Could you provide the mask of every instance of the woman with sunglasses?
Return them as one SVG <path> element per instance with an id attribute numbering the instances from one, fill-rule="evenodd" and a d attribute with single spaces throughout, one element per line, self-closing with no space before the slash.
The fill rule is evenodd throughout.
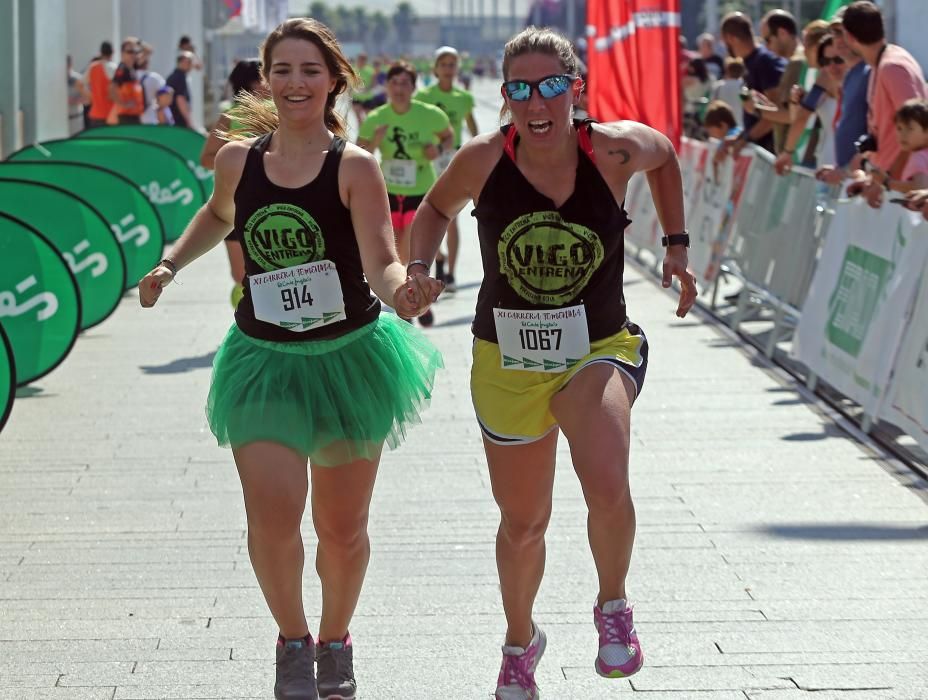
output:
<path id="1" fill-rule="evenodd" d="M 644 333 L 626 317 L 623 289 L 623 232 L 630 221 L 622 206 L 629 178 L 637 171 L 646 171 L 669 247 L 663 264 L 665 288 L 678 276 L 683 287 L 676 315 L 683 317 L 695 301 L 696 287 L 687 265 L 681 173 L 672 144 L 663 135 L 641 124 L 626 122 L 606 125 L 572 121 L 571 116 L 583 86 L 577 75 L 578 61 L 568 40 L 551 30 L 529 27 L 508 42 L 504 51 L 502 96 L 512 121 L 496 133 L 480 135 L 464 145 L 428 193 L 413 223 L 411 275 L 426 275 L 448 222 L 473 199 L 484 268 L 474 323 L 472 395 L 485 446 L 494 496 L 501 512 L 496 552 L 507 629 L 496 693 L 498 700 L 529 700 L 539 697 L 533 674 L 545 647 L 545 636 L 531 618 L 545 563 L 544 534 L 550 517 L 558 430 L 565 434 L 588 507 L 588 536 L 599 579 L 593 619 L 600 635 L 595 670 L 605 677 L 625 677 L 638 671 L 643 659 L 624 588 L 635 534 L 635 514 L 628 483 L 630 409 L 642 386 L 649 351 Z"/>

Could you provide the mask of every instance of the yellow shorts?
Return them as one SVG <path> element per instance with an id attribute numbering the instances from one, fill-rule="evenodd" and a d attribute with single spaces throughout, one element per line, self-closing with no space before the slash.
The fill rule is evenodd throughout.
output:
<path id="1" fill-rule="evenodd" d="M 496 343 L 475 338 L 473 349 L 473 364 L 471 376 L 471 393 L 478 421 L 485 436 L 493 443 L 503 445 L 527 444 L 539 440 L 558 425 L 550 410 L 551 399 L 583 368 L 595 363 L 611 364 L 633 381 L 636 388 L 635 398 L 640 394 L 647 369 L 648 355 L 648 343 L 643 331 L 634 323 L 627 323 L 619 333 L 591 342 L 591 352 L 569 370 L 561 373 L 549 373 L 521 370 L 503 369 L 499 347 Z"/>

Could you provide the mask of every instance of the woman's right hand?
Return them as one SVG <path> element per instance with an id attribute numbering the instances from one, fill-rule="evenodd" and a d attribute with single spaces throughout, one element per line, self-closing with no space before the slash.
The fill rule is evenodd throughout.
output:
<path id="1" fill-rule="evenodd" d="M 139 298 L 142 307 L 147 308 L 154 306 L 161 294 L 163 288 L 173 281 L 173 275 L 170 269 L 163 265 L 159 265 L 144 277 L 139 283 Z"/>

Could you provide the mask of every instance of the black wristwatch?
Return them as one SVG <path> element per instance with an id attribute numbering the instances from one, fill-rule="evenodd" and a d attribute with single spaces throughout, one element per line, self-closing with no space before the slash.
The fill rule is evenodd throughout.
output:
<path id="1" fill-rule="evenodd" d="M 690 239 L 688 233 L 681 233 L 677 234 L 672 234 L 662 237 L 661 242 L 662 246 L 665 247 L 677 245 L 683 245 L 688 248 L 690 245 Z"/>

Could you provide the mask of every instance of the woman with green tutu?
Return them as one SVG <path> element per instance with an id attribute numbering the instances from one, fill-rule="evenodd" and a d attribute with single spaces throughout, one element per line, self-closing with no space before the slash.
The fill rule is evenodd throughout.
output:
<path id="1" fill-rule="evenodd" d="M 221 446 L 231 446 L 244 491 L 250 559 L 278 628 L 276 698 L 355 698 L 350 625 L 370 556 L 366 522 L 382 445 L 396 446 L 430 394 L 441 355 L 414 327 L 395 315 L 381 314 L 380 298 L 390 299 L 399 316 L 410 318 L 424 313 L 441 292 L 442 283 L 421 275 L 409 280 L 395 250 L 385 185 L 374 156 L 345 141 L 344 124 L 334 110 L 337 98 L 357 79 L 329 29 L 312 19 L 290 19 L 275 29 L 261 46 L 262 69 L 277 111 L 257 99 L 245 99 L 246 113 L 240 118 L 258 137 L 229 142 L 216 154 L 215 190 L 166 259 L 139 283 L 142 306 L 152 306 L 177 272 L 216 245 L 233 229 L 244 244 L 247 283 L 232 326 L 216 355 L 207 406 L 208 420 Z M 318 538 L 316 566 L 322 583 L 322 612 L 317 642 L 310 636 L 302 600 L 303 545 L 299 527 L 308 494 L 307 460 L 310 466 L 312 518 Z"/>

